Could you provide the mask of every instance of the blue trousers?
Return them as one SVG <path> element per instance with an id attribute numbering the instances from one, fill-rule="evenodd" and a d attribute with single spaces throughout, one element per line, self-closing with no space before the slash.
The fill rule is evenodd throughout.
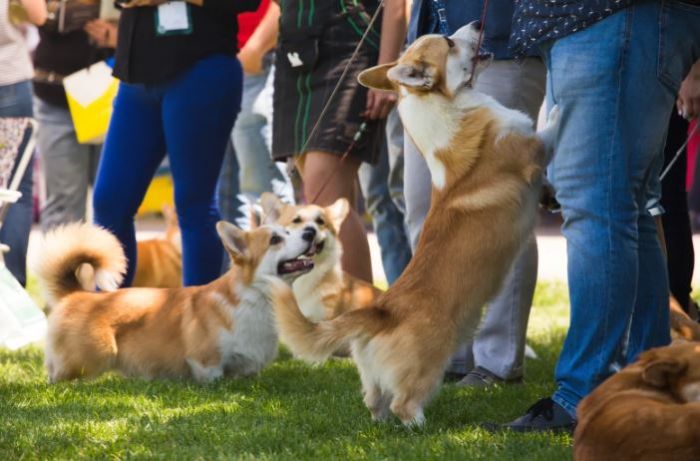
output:
<path id="1" fill-rule="evenodd" d="M 659 177 L 668 122 L 680 83 L 694 61 L 700 57 L 700 7 L 673 1 L 641 0 L 590 27 L 557 40 L 543 49 L 548 69 L 547 95 L 549 104 L 557 104 L 560 112 L 556 151 L 548 176 L 556 188 L 564 219 L 562 231 L 567 241 L 571 323 L 556 369 L 557 390 L 552 398 L 574 416 L 579 401 L 616 370 L 634 359 L 644 349 L 669 344 L 668 283 L 665 262 L 651 211 L 656 210 L 660 192 Z"/>
<path id="2" fill-rule="evenodd" d="M 23 195 L 18 201 L 10 206 L 3 226 L 0 230 L 0 242 L 7 244 L 10 248 L 10 252 L 4 256 L 5 263 L 9 270 L 22 286 L 26 286 L 26 257 L 32 221 L 33 198 L 32 194 L 33 184 L 33 158 L 28 165 L 19 185 L 19 190 Z M 29 117 L 33 116 L 32 107 L 32 86 L 30 81 L 24 81 L 13 84 L 0 86 L 0 117 Z M 24 149 L 24 142 L 20 149 Z"/>
<path id="3" fill-rule="evenodd" d="M 215 194 L 217 182 L 228 138 L 240 107 L 242 82 L 242 69 L 235 56 L 213 55 L 200 61 L 173 80 L 158 85 L 121 84 L 114 105 L 114 110 L 99 167 L 94 192 L 95 221 L 113 232 L 123 244 L 129 263 L 124 285 L 128 286 L 133 279 L 136 260 L 136 248 L 134 216 L 159 165 L 167 152 L 173 178 L 178 219 L 182 234 L 183 264 L 183 284 L 188 285 L 206 284 L 219 276 L 223 255 L 223 249 L 215 229 L 216 222 L 220 219 Z"/>

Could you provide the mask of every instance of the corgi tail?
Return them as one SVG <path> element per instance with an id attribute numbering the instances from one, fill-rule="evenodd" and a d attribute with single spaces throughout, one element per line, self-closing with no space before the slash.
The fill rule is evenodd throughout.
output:
<path id="1" fill-rule="evenodd" d="M 325 320 L 318 323 L 314 323 L 304 316 L 299 307 L 292 291 L 286 284 L 278 279 L 274 280 L 272 290 L 272 297 L 278 329 L 282 342 L 286 344 L 294 355 L 306 361 L 319 363 L 324 361 L 335 352 L 341 348 L 347 346 L 350 340 L 363 336 L 368 337 L 374 336 L 388 326 L 390 317 L 388 313 L 375 307 L 370 307 L 349 311 L 331 320 Z"/>
<path id="2" fill-rule="evenodd" d="M 127 262 L 121 245 L 117 238 L 105 229 L 94 225 L 82 223 L 72 223 L 57 228 L 47 233 L 40 244 L 32 265 L 48 303 L 53 305 L 69 294 L 78 291 L 92 291 L 96 287 L 104 291 L 112 291 L 120 286 L 127 267 Z"/>

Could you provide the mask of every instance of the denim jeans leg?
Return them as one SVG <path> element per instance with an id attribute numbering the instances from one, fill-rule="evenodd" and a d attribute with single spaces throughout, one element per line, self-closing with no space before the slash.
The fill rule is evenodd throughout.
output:
<path id="1" fill-rule="evenodd" d="M 389 284 L 393 283 L 401 274 L 411 258 L 411 251 L 405 231 L 403 215 L 397 207 L 391 197 L 389 181 L 390 174 L 388 152 L 388 146 L 383 146 L 377 165 L 362 164 L 359 173 L 359 177 L 367 209 L 372 218 L 382 256 L 383 267 Z"/>
<path id="2" fill-rule="evenodd" d="M 403 220 L 406 210 L 404 192 L 404 129 L 396 108 L 389 113 L 386 122 L 387 146 L 388 160 L 389 164 L 388 183 L 390 197 L 401 214 Z M 408 230 L 405 228 L 405 234 L 408 235 Z"/>
<path id="3" fill-rule="evenodd" d="M 559 106 L 560 116 L 556 153 L 549 172 L 565 217 L 562 231 L 567 241 L 568 273 L 571 307 L 571 323 L 555 373 L 558 386 L 553 399 L 573 415 L 580 400 L 617 369 L 626 364 L 629 345 L 633 343 L 636 351 L 668 342 L 668 322 L 658 323 L 667 307 L 668 284 L 661 248 L 646 207 L 651 176 L 657 174 L 668 120 L 677 89 L 660 81 L 656 73 L 660 40 L 660 20 L 665 4 L 650 0 L 643 0 L 583 30 L 558 40 L 544 49 L 549 68 L 548 101 Z M 674 26 L 674 32 L 699 41 L 697 30 L 693 35 L 689 20 L 687 28 Z M 647 325 L 643 332 L 637 327 Z"/>
<path id="4" fill-rule="evenodd" d="M 293 202 L 293 195 L 290 181 L 287 175 L 283 164 L 275 162 L 271 156 L 271 135 L 270 131 L 272 112 L 271 90 L 274 71 L 270 58 L 266 56 L 263 72 L 256 75 L 244 75 L 243 96 L 241 109 L 233 129 L 231 138 L 240 169 L 239 178 L 241 192 L 250 200 L 256 201 L 262 193 L 268 191 L 274 192 L 287 202 Z"/>
<path id="5" fill-rule="evenodd" d="M 21 198 L 15 203 L 10 205 L 4 219 L 4 223 L 0 231 L 0 242 L 10 246 L 10 252 L 3 256 L 5 264 L 15 278 L 24 286 L 26 285 L 26 256 L 32 221 L 33 199 L 33 159 L 28 165 L 19 185 L 19 190 L 22 194 Z M 0 86 L 0 117 L 29 117 L 33 116 L 32 107 L 32 87 L 30 81 L 24 81 L 13 84 Z M 25 143 L 19 148 L 23 149 Z"/>

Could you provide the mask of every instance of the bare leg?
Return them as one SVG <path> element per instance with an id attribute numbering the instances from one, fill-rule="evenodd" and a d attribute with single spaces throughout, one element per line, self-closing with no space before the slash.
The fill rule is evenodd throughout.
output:
<path id="1" fill-rule="evenodd" d="M 328 206 L 339 198 L 344 197 L 349 201 L 351 209 L 340 231 L 339 235 L 343 248 L 342 266 L 345 271 L 358 278 L 372 283 L 372 273 L 370 255 L 366 232 L 363 224 L 355 208 L 356 204 L 356 192 L 357 172 L 360 164 L 358 160 L 348 157 L 342 162 L 339 156 L 323 152 L 313 151 L 304 155 L 298 163 L 304 183 L 304 192 L 306 199 L 319 206 Z"/>

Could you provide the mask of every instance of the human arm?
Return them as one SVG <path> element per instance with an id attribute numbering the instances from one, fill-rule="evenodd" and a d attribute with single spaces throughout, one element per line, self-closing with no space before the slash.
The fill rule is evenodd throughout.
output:
<path id="1" fill-rule="evenodd" d="M 238 57 L 243 67 L 244 72 L 249 75 L 253 75 L 262 72 L 262 59 L 265 54 L 275 47 L 277 40 L 279 29 L 280 6 L 272 1 L 267 11 L 259 24 L 253 33 L 239 52 Z"/>
<path id="2" fill-rule="evenodd" d="M 115 24 L 101 19 L 97 19 L 87 23 L 84 27 L 85 31 L 92 40 L 96 43 L 98 47 L 107 48 L 116 48 L 117 42 L 117 28 Z"/>
<path id="3" fill-rule="evenodd" d="M 385 0 L 384 7 L 381 30 L 381 37 L 378 64 L 384 64 L 392 62 L 398 59 L 405 42 L 407 25 L 406 18 L 406 0 Z M 386 118 L 396 101 L 397 97 L 396 94 L 369 89 L 367 96 L 366 111 L 362 114 L 369 119 L 381 119 Z"/>
<path id="4" fill-rule="evenodd" d="M 27 15 L 27 20 L 31 23 L 35 25 L 39 26 L 43 25 L 46 21 L 47 17 L 47 8 L 45 0 L 20 0 L 20 2 Z"/>
<path id="5" fill-rule="evenodd" d="M 676 104 L 679 115 L 689 120 L 700 116 L 700 60 L 697 60 L 686 77 L 682 82 Z"/>

